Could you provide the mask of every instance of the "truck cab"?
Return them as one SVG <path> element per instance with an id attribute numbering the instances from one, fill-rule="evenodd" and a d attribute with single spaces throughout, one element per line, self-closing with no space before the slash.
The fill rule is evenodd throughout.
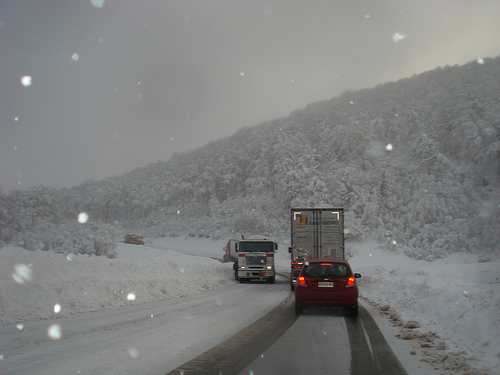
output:
<path id="1" fill-rule="evenodd" d="M 275 268 L 274 255 L 278 248 L 277 243 L 263 236 L 253 236 L 246 239 L 236 240 L 229 240 L 225 248 L 224 261 L 234 261 L 235 279 L 242 283 L 246 281 L 257 280 L 262 280 L 268 283 L 274 283 L 276 274 Z"/>

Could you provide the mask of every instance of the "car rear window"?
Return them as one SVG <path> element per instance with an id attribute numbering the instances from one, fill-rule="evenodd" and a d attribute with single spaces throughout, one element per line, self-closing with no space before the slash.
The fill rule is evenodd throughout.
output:
<path id="1" fill-rule="evenodd" d="M 349 267 L 345 264 L 341 263 L 336 263 L 326 262 L 324 263 L 311 263 L 305 265 L 303 271 L 303 275 L 309 277 L 346 277 L 351 276 L 351 271 Z"/>

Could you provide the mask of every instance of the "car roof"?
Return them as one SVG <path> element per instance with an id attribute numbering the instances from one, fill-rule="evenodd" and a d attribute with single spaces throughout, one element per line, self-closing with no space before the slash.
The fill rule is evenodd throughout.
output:
<path id="1" fill-rule="evenodd" d="M 313 263 L 318 263 L 329 262 L 349 264 L 347 260 L 342 259 L 328 258 L 314 258 L 316 259 L 311 259 L 306 262 Z"/>

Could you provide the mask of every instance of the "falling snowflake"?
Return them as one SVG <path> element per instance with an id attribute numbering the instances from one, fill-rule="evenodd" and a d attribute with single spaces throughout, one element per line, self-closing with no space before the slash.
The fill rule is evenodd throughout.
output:
<path id="1" fill-rule="evenodd" d="M 61 328 L 58 324 L 54 324 L 50 326 L 49 327 L 47 332 L 50 339 L 56 340 L 60 339 L 62 336 L 62 332 Z"/>
<path id="2" fill-rule="evenodd" d="M 24 75 L 26 76 L 21 77 L 21 84 L 26 87 L 31 86 L 32 84 L 32 77 L 28 75 Z"/>
<path id="3" fill-rule="evenodd" d="M 12 275 L 15 281 L 19 284 L 26 284 L 26 283 L 31 281 L 32 277 L 32 271 L 31 267 L 28 266 L 23 264 L 16 264 L 14 267 L 15 271 L 16 272 Z"/>
<path id="4" fill-rule="evenodd" d="M 87 223 L 87 222 L 89 218 L 88 214 L 86 212 L 82 212 L 78 214 L 78 218 L 77 219 L 80 224 L 82 224 Z"/>
<path id="5" fill-rule="evenodd" d="M 404 39 L 405 37 L 406 39 L 406 35 L 400 32 L 398 32 L 394 34 L 392 38 L 394 42 L 399 42 L 399 41 Z"/>
<path id="6" fill-rule="evenodd" d="M 98 8 L 102 8 L 104 4 L 105 0 L 91 0 L 91 3 L 94 7 Z"/>

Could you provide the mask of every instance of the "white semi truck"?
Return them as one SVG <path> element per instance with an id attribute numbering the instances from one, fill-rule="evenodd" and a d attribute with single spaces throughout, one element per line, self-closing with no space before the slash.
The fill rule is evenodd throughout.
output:
<path id="1" fill-rule="evenodd" d="M 344 236 L 344 208 L 309 208 L 301 209 L 291 208 L 291 246 L 288 248 L 291 255 L 291 274 L 290 278 L 291 290 L 294 290 L 297 278 L 305 262 L 310 259 L 326 258 L 341 259 L 345 259 Z"/>
<path id="2" fill-rule="evenodd" d="M 242 283 L 246 281 L 257 280 L 262 280 L 270 283 L 274 283 L 276 274 L 275 268 L 274 255 L 278 248 L 277 243 L 263 236 L 254 236 L 247 238 L 243 238 L 240 240 L 230 239 L 227 244 L 223 249 L 224 253 L 223 262 L 234 262 L 233 268 L 235 272 L 235 279 Z"/>

